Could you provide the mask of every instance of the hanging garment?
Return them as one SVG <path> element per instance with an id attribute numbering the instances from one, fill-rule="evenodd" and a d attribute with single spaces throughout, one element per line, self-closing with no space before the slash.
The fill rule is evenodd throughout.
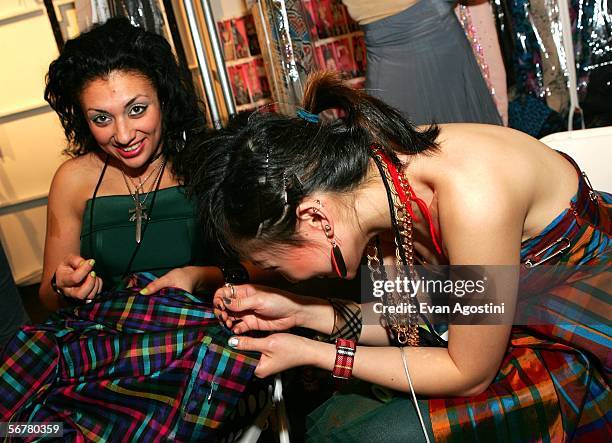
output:
<path id="1" fill-rule="evenodd" d="M 505 68 L 503 62 L 492 9 L 489 1 L 467 5 L 457 3 L 455 11 L 463 28 L 490 92 L 493 98 L 504 125 L 508 125 L 508 103 Z"/>
<path id="2" fill-rule="evenodd" d="M 258 361 L 258 354 L 236 351 L 226 345 L 230 332 L 219 324 L 210 305 L 180 289 L 168 288 L 146 297 L 137 292 L 152 279 L 152 275 L 136 274 L 136 286 L 100 295 L 94 302 L 60 311 L 44 324 L 24 327 L 9 343 L 2 356 L 0 370 L 0 422 L 62 422 L 64 426 L 64 441 L 178 441 L 210 440 L 235 432 L 243 424 L 237 416 L 237 404 L 246 391 Z"/>
<path id="3" fill-rule="evenodd" d="M 162 35 L 164 34 L 163 23 L 163 17 L 156 0 L 108 0 L 112 15 L 115 16 L 123 16 L 128 18 L 133 25 L 141 27 L 148 31 Z"/>
<path id="4" fill-rule="evenodd" d="M 570 90 L 569 78 L 574 69 L 565 47 L 573 47 L 577 80 L 578 97 L 581 104 L 586 100 L 587 127 L 611 125 L 612 102 L 601 103 L 596 99 L 609 92 L 609 87 L 612 77 L 605 70 L 612 62 L 612 10 L 606 1 L 598 0 L 571 0 L 569 11 L 571 29 L 569 33 L 573 41 L 568 44 L 563 39 L 564 27 L 559 8 L 565 4 L 556 0 L 497 0 L 494 5 L 498 21 L 499 30 L 505 45 L 502 52 L 512 54 L 512 64 L 507 69 L 515 80 L 509 110 L 509 126 L 524 131 L 537 138 L 567 129 L 568 125 L 564 120 L 568 117 Z M 550 110 L 545 113 L 538 104 L 530 103 L 534 99 L 538 100 Z M 579 126 L 581 118 L 577 115 L 569 126 Z M 512 39 L 511 49 L 507 43 L 509 35 Z M 590 88 L 590 77 L 597 79 Z"/>
<path id="5" fill-rule="evenodd" d="M 109 4 L 109 0 L 91 0 L 91 24 L 95 24 L 102 23 L 106 22 L 111 16 L 111 9 Z"/>
<path id="6" fill-rule="evenodd" d="M 570 12 L 572 20 L 572 32 L 577 70 L 577 82 L 579 99 L 585 114 L 585 122 L 587 127 L 595 127 L 612 126 L 612 3 L 604 0 L 572 0 Z"/>
<path id="7" fill-rule="evenodd" d="M 366 91 L 399 109 L 415 124 L 466 122 L 501 124 L 501 120 L 468 41 L 453 11 L 454 1 L 446 0 L 421 0 L 400 13 L 362 26 L 365 36 L 367 56 Z"/>

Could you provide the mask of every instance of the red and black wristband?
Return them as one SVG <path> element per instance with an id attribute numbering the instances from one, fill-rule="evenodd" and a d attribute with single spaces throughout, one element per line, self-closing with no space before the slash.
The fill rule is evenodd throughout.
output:
<path id="1" fill-rule="evenodd" d="M 347 379 L 351 378 L 356 347 L 356 342 L 353 340 L 338 338 L 336 341 L 336 357 L 334 367 L 332 373 L 332 377 L 340 379 Z"/>

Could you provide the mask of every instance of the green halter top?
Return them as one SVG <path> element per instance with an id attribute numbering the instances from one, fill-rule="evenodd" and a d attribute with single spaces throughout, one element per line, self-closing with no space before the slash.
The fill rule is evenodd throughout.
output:
<path id="1" fill-rule="evenodd" d="M 197 222 L 195 207 L 187 198 L 183 187 L 176 186 L 157 190 L 153 207 L 150 211 L 148 224 L 143 235 L 140 247 L 129 270 L 130 273 L 148 271 L 159 277 L 172 269 L 189 265 L 204 265 L 206 257 L 203 236 Z M 134 209 L 134 202 L 131 195 L 116 195 L 96 197 L 95 192 L 93 198 L 87 201 L 83 215 L 81 237 L 81 256 L 87 259 L 93 258 L 96 262 L 93 270 L 104 280 L 104 289 L 114 288 L 121 281 L 137 244 L 135 240 L 135 222 L 130 221 L 130 209 Z M 95 200 L 92 223 L 90 217 L 92 204 Z M 152 194 L 146 202 L 151 204 Z"/>

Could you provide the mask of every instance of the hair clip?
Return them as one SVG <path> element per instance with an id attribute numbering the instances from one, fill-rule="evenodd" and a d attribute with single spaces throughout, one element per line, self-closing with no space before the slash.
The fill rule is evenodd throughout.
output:
<path id="1" fill-rule="evenodd" d="M 297 108 L 296 115 L 298 117 L 310 123 L 312 123 L 316 124 L 320 122 L 320 117 L 316 114 L 311 113 L 307 111 L 302 108 Z"/>

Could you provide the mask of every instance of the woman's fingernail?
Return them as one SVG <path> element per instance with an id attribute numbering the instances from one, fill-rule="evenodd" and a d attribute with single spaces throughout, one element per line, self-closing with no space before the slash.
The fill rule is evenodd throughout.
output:
<path id="1" fill-rule="evenodd" d="M 94 301 L 91 299 L 87 299 L 85 302 L 88 304 Z"/>
<path id="2" fill-rule="evenodd" d="M 79 263 L 78 267 L 81 267 L 85 262 L 85 260 L 83 260 Z"/>
<path id="3" fill-rule="evenodd" d="M 91 277 L 94 278 L 96 277 L 96 273 L 95 271 L 91 271 L 90 274 Z"/>
<path id="4" fill-rule="evenodd" d="M 226 305 L 228 305 L 232 303 L 232 300 L 231 299 L 227 297 L 223 297 L 223 300 Z"/>
<path id="5" fill-rule="evenodd" d="M 234 348 L 238 346 L 239 342 L 239 339 L 236 337 L 231 337 L 228 341 L 228 345 Z"/>
<path id="6" fill-rule="evenodd" d="M 145 288 L 144 288 L 138 292 L 142 295 L 148 295 L 149 291 L 149 289 Z"/>
<path id="7" fill-rule="evenodd" d="M 87 262 L 92 266 L 94 266 L 95 262 L 95 259 L 91 259 Z"/>

